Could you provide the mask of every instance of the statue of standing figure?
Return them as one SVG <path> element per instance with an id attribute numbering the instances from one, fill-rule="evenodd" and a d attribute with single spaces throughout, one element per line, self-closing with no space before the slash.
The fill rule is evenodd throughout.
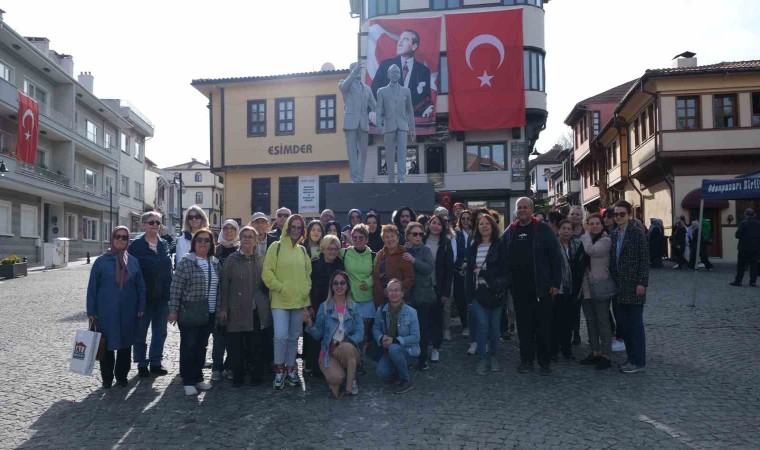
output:
<path id="1" fill-rule="evenodd" d="M 385 155 L 389 183 L 397 182 L 401 183 L 405 182 L 406 174 L 406 155 L 408 138 L 415 139 L 414 111 L 409 88 L 400 85 L 401 69 L 395 63 L 388 68 L 389 84 L 377 90 L 377 105 L 376 112 L 378 132 L 384 135 Z M 398 179 L 395 181 L 394 164 L 398 173 Z"/>
<path id="2" fill-rule="evenodd" d="M 368 144 L 369 120 L 368 112 L 376 110 L 376 102 L 371 89 L 361 81 L 362 65 L 360 61 L 351 65 L 351 72 L 347 78 L 339 81 L 339 86 L 344 102 L 344 110 L 343 127 L 349 164 L 351 181 L 355 183 L 363 183 L 364 179 Z"/>

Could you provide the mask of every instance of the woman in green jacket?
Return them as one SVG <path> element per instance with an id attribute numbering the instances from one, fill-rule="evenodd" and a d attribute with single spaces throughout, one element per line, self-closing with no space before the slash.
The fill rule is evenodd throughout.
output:
<path id="1" fill-rule="evenodd" d="M 296 358 L 298 339 L 302 330 L 302 312 L 309 304 L 309 295 L 311 287 L 311 262 L 305 248 L 298 243 L 303 240 L 305 233 L 305 222 L 302 216 L 295 214 L 288 218 L 282 230 L 280 240 L 271 244 L 265 257 L 262 278 L 270 293 L 272 316 L 274 327 L 274 363 L 276 367 L 276 374 L 273 384 L 274 389 L 282 389 L 285 383 L 295 387 L 300 383 L 296 370 Z"/>
<path id="2" fill-rule="evenodd" d="M 351 241 L 353 245 L 342 252 L 344 266 L 350 280 L 351 290 L 351 296 L 356 309 L 364 320 L 365 342 L 368 342 L 371 336 L 373 322 L 375 315 L 373 270 L 376 256 L 368 246 L 369 238 L 369 230 L 367 225 L 359 223 L 352 228 L 350 235 Z"/>

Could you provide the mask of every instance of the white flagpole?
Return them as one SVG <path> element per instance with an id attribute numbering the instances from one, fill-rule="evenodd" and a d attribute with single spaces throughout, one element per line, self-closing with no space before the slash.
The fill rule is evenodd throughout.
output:
<path id="1" fill-rule="evenodd" d="M 698 278 L 697 275 L 700 258 L 701 244 L 702 224 L 703 220 L 704 204 L 704 197 L 700 201 L 700 211 L 699 216 L 697 242 L 695 264 L 694 270 L 693 289 L 692 302 L 691 307 L 696 307 L 697 286 L 697 282 Z"/>

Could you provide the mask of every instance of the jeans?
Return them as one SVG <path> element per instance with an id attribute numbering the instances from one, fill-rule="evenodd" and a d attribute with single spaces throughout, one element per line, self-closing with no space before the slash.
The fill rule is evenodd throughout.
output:
<path id="1" fill-rule="evenodd" d="M 550 354 L 556 356 L 561 349 L 564 356 L 572 355 L 571 344 L 574 322 L 577 316 L 575 308 L 575 302 L 570 295 L 564 294 L 558 294 L 554 299 L 552 311 L 552 324 Z"/>
<path id="2" fill-rule="evenodd" d="M 618 329 L 623 337 L 625 343 L 628 362 L 640 367 L 646 367 L 646 345 L 645 332 L 643 318 L 643 305 L 615 305 Z"/>
<path id="3" fill-rule="evenodd" d="M 302 313 L 304 309 L 272 309 L 272 315 L 274 327 L 274 365 L 280 365 L 284 364 L 290 367 L 295 367 L 296 363 L 296 359 L 298 339 L 302 331 Z"/>
<path id="4" fill-rule="evenodd" d="M 252 381 L 261 381 L 266 363 L 263 357 L 263 330 L 261 330 L 260 320 L 256 311 L 254 311 L 254 330 L 246 332 L 230 332 L 226 334 L 227 342 L 229 365 L 234 377 L 234 381 L 240 382 L 244 381 L 245 373 L 250 370 Z"/>
<path id="5" fill-rule="evenodd" d="M 758 251 L 739 251 L 737 261 L 737 270 L 735 280 L 736 283 L 741 283 L 743 279 L 745 270 L 749 265 L 749 283 L 756 283 L 760 272 L 760 256 Z"/>
<path id="6" fill-rule="evenodd" d="M 600 352 L 605 356 L 610 357 L 611 353 L 612 328 L 609 322 L 611 318 L 610 307 L 610 300 L 605 300 L 601 301 L 590 299 L 583 299 L 582 305 L 587 324 L 587 329 L 592 352 Z"/>
<path id="7" fill-rule="evenodd" d="M 548 296 L 539 299 L 535 293 L 528 290 L 517 290 L 513 292 L 517 324 L 521 359 L 521 363 L 532 364 L 536 358 L 540 366 L 548 366 L 550 362 L 550 344 L 552 317 L 553 301 L 552 297 Z"/>
<path id="8" fill-rule="evenodd" d="M 473 304 L 476 302 L 474 301 L 468 304 L 468 315 L 469 337 L 469 343 L 477 343 L 477 332 L 478 322 L 476 318 L 476 314 L 473 310 Z"/>
<path id="9" fill-rule="evenodd" d="M 180 375 L 185 386 L 193 386 L 198 383 L 203 381 L 202 369 L 205 363 L 206 354 L 209 336 L 215 324 L 215 314 L 211 314 L 207 324 L 196 326 L 187 326 L 179 325 L 180 333 Z"/>
<path id="10" fill-rule="evenodd" d="M 427 361 L 428 357 L 428 346 L 431 340 L 430 331 L 430 310 L 436 306 L 430 305 L 415 305 L 414 308 L 417 312 L 420 331 L 420 353 L 418 359 L 419 363 L 421 364 Z"/>
<path id="11" fill-rule="evenodd" d="M 390 346 L 377 364 L 377 373 L 381 378 L 386 379 L 391 378 L 394 374 L 399 376 L 400 379 L 405 381 L 410 380 L 409 370 L 408 366 L 415 361 L 414 357 L 409 356 L 404 347 L 395 343 Z"/>
<path id="12" fill-rule="evenodd" d="M 478 356 L 481 360 L 486 359 L 488 355 L 486 348 L 487 343 L 491 355 L 495 357 L 498 348 L 500 333 L 500 323 L 503 306 L 491 309 L 485 308 L 477 301 L 473 301 L 471 308 L 475 322 L 477 322 L 476 337 Z"/>
<path id="13" fill-rule="evenodd" d="M 150 366 L 155 367 L 160 367 L 162 362 L 164 344 L 167 336 L 167 323 L 169 312 L 168 303 L 164 301 L 153 303 L 146 303 L 144 315 L 138 319 L 138 330 L 133 348 L 133 359 L 139 368 Z M 149 359 L 146 358 L 147 344 L 147 336 L 149 325 L 151 328 L 151 341 L 149 355 Z"/>
<path id="14" fill-rule="evenodd" d="M 110 385 L 113 382 L 114 374 L 117 381 L 126 381 L 130 368 L 130 347 L 125 348 L 114 351 L 106 349 L 103 357 L 100 361 L 100 367 L 102 380 L 104 384 Z M 114 359 L 114 353 L 116 353 L 116 357 Z"/>

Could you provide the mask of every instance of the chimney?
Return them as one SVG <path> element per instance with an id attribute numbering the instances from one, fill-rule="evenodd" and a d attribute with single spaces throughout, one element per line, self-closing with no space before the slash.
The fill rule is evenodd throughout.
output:
<path id="1" fill-rule="evenodd" d="M 696 55 L 696 53 L 686 51 L 674 57 L 672 63 L 672 68 L 690 68 L 698 66 Z"/>
<path id="2" fill-rule="evenodd" d="M 49 53 L 49 46 L 50 42 L 48 38 L 42 37 L 25 37 L 28 41 L 42 52 L 47 57 Z"/>
<path id="3" fill-rule="evenodd" d="M 73 77 L 73 70 L 74 64 L 72 55 L 60 54 L 52 50 L 51 50 L 49 55 L 51 59 L 69 75 Z"/>
<path id="4" fill-rule="evenodd" d="M 81 72 L 78 76 L 78 82 L 84 87 L 91 93 L 93 93 L 94 83 L 94 78 L 90 72 Z"/>

